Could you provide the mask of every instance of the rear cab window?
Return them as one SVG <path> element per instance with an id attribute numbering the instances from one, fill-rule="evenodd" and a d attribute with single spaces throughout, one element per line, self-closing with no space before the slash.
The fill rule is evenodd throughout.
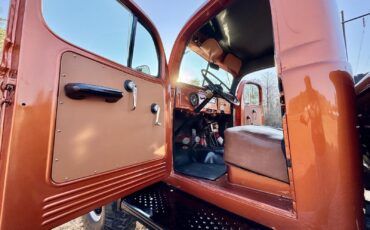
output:
<path id="1" fill-rule="evenodd" d="M 244 97 L 244 102 L 249 105 L 259 105 L 260 103 L 260 99 L 258 86 L 251 84 L 246 84 L 246 87 L 245 85 L 243 95 Z"/>
<path id="2" fill-rule="evenodd" d="M 159 76 L 159 57 L 155 42 L 150 32 L 137 19 L 135 15 L 119 1 L 115 0 L 100 1 L 78 0 L 66 0 L 62 1 L 54 0 L 42 0 L 42 7 L 43 15 L 47 24 L 54 33 L 66 41 L 72 44 L 124 66 L 129 67 L 146 74 L 155 77 Z M 133 49 L 129 48 L 133 45 Z"/>

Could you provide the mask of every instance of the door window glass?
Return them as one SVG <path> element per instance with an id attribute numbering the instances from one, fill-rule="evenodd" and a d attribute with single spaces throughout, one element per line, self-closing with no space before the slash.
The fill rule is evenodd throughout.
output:
<path id="1" fill-rule="evenodd" d="M 117 1 L 111 0 L 107 1 L 73 0 L 44 0 L 42 7 L 44 18 L 51 30 L 67 41 L 82 48 L 109 59 L 123 65 L 127 65 L 129 41 L 132 24 L 133 15 L 127 8 Z"/>
<path id="2" fill-rule="evenodd" d="M 150 75 L 154 76 L 158 76 L 159 72 L 159 65 L 157 49 L 151 34 L 149 32 L 141 23 L 138 23 L 136 29 L 133 58 L 132 61 L 132 67 L 137 70 Z"/>

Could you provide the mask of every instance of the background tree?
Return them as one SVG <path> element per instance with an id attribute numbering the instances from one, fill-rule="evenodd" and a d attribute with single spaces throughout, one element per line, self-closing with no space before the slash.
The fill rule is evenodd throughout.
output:
<path id="1" fill-rule="evenodd" d="M 254 82 L 258 84 L 262 87 L 262 91 L 263 99 L 262 103 L 264 111 L 265 125 L 268 126 L 280 128 L 282 127 L 281 105 L 280 102 L 280 92 L 278 86 L 278 78 L 274 70 L 267 70 L 269 71 L 264 71 L 257 75 L 255 75 L 251 78 L 247 80 Z"/>
<path id="2" fill-rule="evenodd" d="M 6 33 L 5 29 L 1 28 L 0 29 L 0 54 L 2 53 L 3 49 L 4 42 L 5 36 L 5 31 Z"/>
<path id="3" fill-rule="evenodd" d="M 6 33 L 6 20 L 2 18 L 0 18 L 0 60 L 1 62 L 3 48 L 4 44 L 4 41 Z"/>
<path id="4" fill-rule="evenodd" d="M 197 86 L 201 86 L 202 84 L 200 80 L 195 78 L 194 78 L 190 80 L 189 83 L 189 84 Z"/>

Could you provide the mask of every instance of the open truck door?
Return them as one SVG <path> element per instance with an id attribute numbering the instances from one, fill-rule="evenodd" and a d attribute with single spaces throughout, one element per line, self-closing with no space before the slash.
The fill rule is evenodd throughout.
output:
<path id="1" fill-rule="evenodd" d="M 1 65 L 3 93 L 8 100 L 2 104 L 2 140 L 0 160 L 0 229 L 50 229 L 89 211 L 168 177 L 170 170 L 169 152 L 170 134 L 169 91 L 164 50 L 158 33 L 146 16 L 130 0 L 114 1 L 65 1 L 61 2 L 49 0 L 38 1 L 12 0 L 3 60 Z"/>

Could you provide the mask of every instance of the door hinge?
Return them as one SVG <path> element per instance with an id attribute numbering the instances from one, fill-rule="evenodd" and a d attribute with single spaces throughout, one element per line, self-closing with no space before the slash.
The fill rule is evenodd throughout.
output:
<path id="1" fill-rule="evenodd" d="M 292 166 L 292 164 L 291 159 L 287 159 L 287 167 L 291 168 Z"/>
<path id="2" fill-rule="evenodd" d="M 11 105 L 13 101 L 14 94 L 16 86 L 16 78 L 10 77 L 6 77 L 1 80 L 0 87 L 2 92 L 2 96 L 0 102 L 1 105 L 5 104 L 7 105 Z"/>

